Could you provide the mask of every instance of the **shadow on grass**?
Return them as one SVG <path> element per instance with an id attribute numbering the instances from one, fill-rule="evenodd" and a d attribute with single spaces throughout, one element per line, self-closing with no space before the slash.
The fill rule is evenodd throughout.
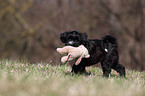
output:
<path id="1" fill-rule="evenodd" d="M 85 76 L 96 75 L 94 73 L 88 72 L 76 73 L 78 74 L 71 72 L 67 71 L 69 72 L 64 72 L 65 75 L 74 76 Z"/>
<path id="2" fill-rule="evenodd" d="M 123 79 L 127 79 L 127 77 L 123 77 L 118 74 L 110 74 L 110 78 L 118 78 Z"/>
<path id="3" fill-rule="evenodd" d="M 110 74 L 109 78 L 105 77 L 101 74 L 96 74 L 92 72 L 83 73 L 79 73 L 77 74 L 67 71 L 69 72 L 64 72 L 66 71 L 62 72 L 65 74 L 63 75 L 70 76 L 83 76 L 90 77 L 88 76 L 101 78 L 107 79 L 112 78 L 119 78 L 126 79 L 126 77 L 120 77 L 120 75 L 118 74 Z"/>
<path id="4" fill-rule="evenodd" d="M 110 74 L 110 77 L 113 78 L 119 78 L 120 76 L 116 74 Z"/>

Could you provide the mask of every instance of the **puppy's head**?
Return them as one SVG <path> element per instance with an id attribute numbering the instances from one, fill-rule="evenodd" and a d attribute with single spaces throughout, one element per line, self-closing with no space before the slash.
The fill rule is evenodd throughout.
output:
<path id="1" fill-rule="evenodd" d="M 65 43 L 66 46 L 70 45 L 71 46 L 77 47 L 83 43 L 83 42 L 87 40 L 87 36 L 86 33 L 81 33 L 77 31 L 68 31 L 60 34 L 60 38 L 63 43 Z"/>

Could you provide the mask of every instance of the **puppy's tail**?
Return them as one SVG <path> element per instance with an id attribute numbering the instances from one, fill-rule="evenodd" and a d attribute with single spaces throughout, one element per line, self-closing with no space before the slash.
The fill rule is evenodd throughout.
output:
<path id="1" fill-rule="evenodd" d="M 110 35 L 106 35 L 102 37 L 103 43 L 111 43 L 111 44 L 115 46 L 113 47 L 118 47 L 118 43 L 116 38 Z"/>

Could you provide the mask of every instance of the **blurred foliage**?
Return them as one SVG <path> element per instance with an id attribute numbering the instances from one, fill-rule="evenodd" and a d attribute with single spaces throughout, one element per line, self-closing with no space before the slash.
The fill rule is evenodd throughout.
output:
<path id="1" fill-rule="evenodd" d="M 145 43 L 144 45 L 145 39 L 145 32 L 144 34 L 145 28 L 145 1 L 143 0 L 83 0 L 26 0 L 0 0 L 0 57 L 3 58 L 19 59 L 26 60 L 32 62 L 51 62 L 58 65 L 60 56 L 55 50 L 58 46 L 59 47 L 63 46 L 59 39 L 59 33 L 69 30 L 77 30 L 81 32 L 86 32 L 89 36 L 89 38 L 99 38 L 105 34 L 109 34 L 115 36 L 118 40 L 119 44 L 120 62 L 128 68 L 133 69 L 141 70 L 145 70 L 145 64 L 144 66 L 145 58 Z"/>

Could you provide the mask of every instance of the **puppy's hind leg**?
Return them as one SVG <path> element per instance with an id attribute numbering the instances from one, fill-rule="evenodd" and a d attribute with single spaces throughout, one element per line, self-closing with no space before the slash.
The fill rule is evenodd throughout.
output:
<path id="1" fill-rule="evenodd" d="M 125 77 L 126 73 L 125 72 L 125 67 L 122 65 L 117 63 L 117 64 L 112 67 L 112 69 L 116 70 L 120 75 L 121 77 Z"/>
<path id="2" fill-rule="evenodd" d="M 102 63 L 101 61 L 101 65 L 103 72 L 103 76 L 108 78 L 110 73 L 111 73 L 111 66 L 109 62 L 105 61 L 103 61 Z"/>

